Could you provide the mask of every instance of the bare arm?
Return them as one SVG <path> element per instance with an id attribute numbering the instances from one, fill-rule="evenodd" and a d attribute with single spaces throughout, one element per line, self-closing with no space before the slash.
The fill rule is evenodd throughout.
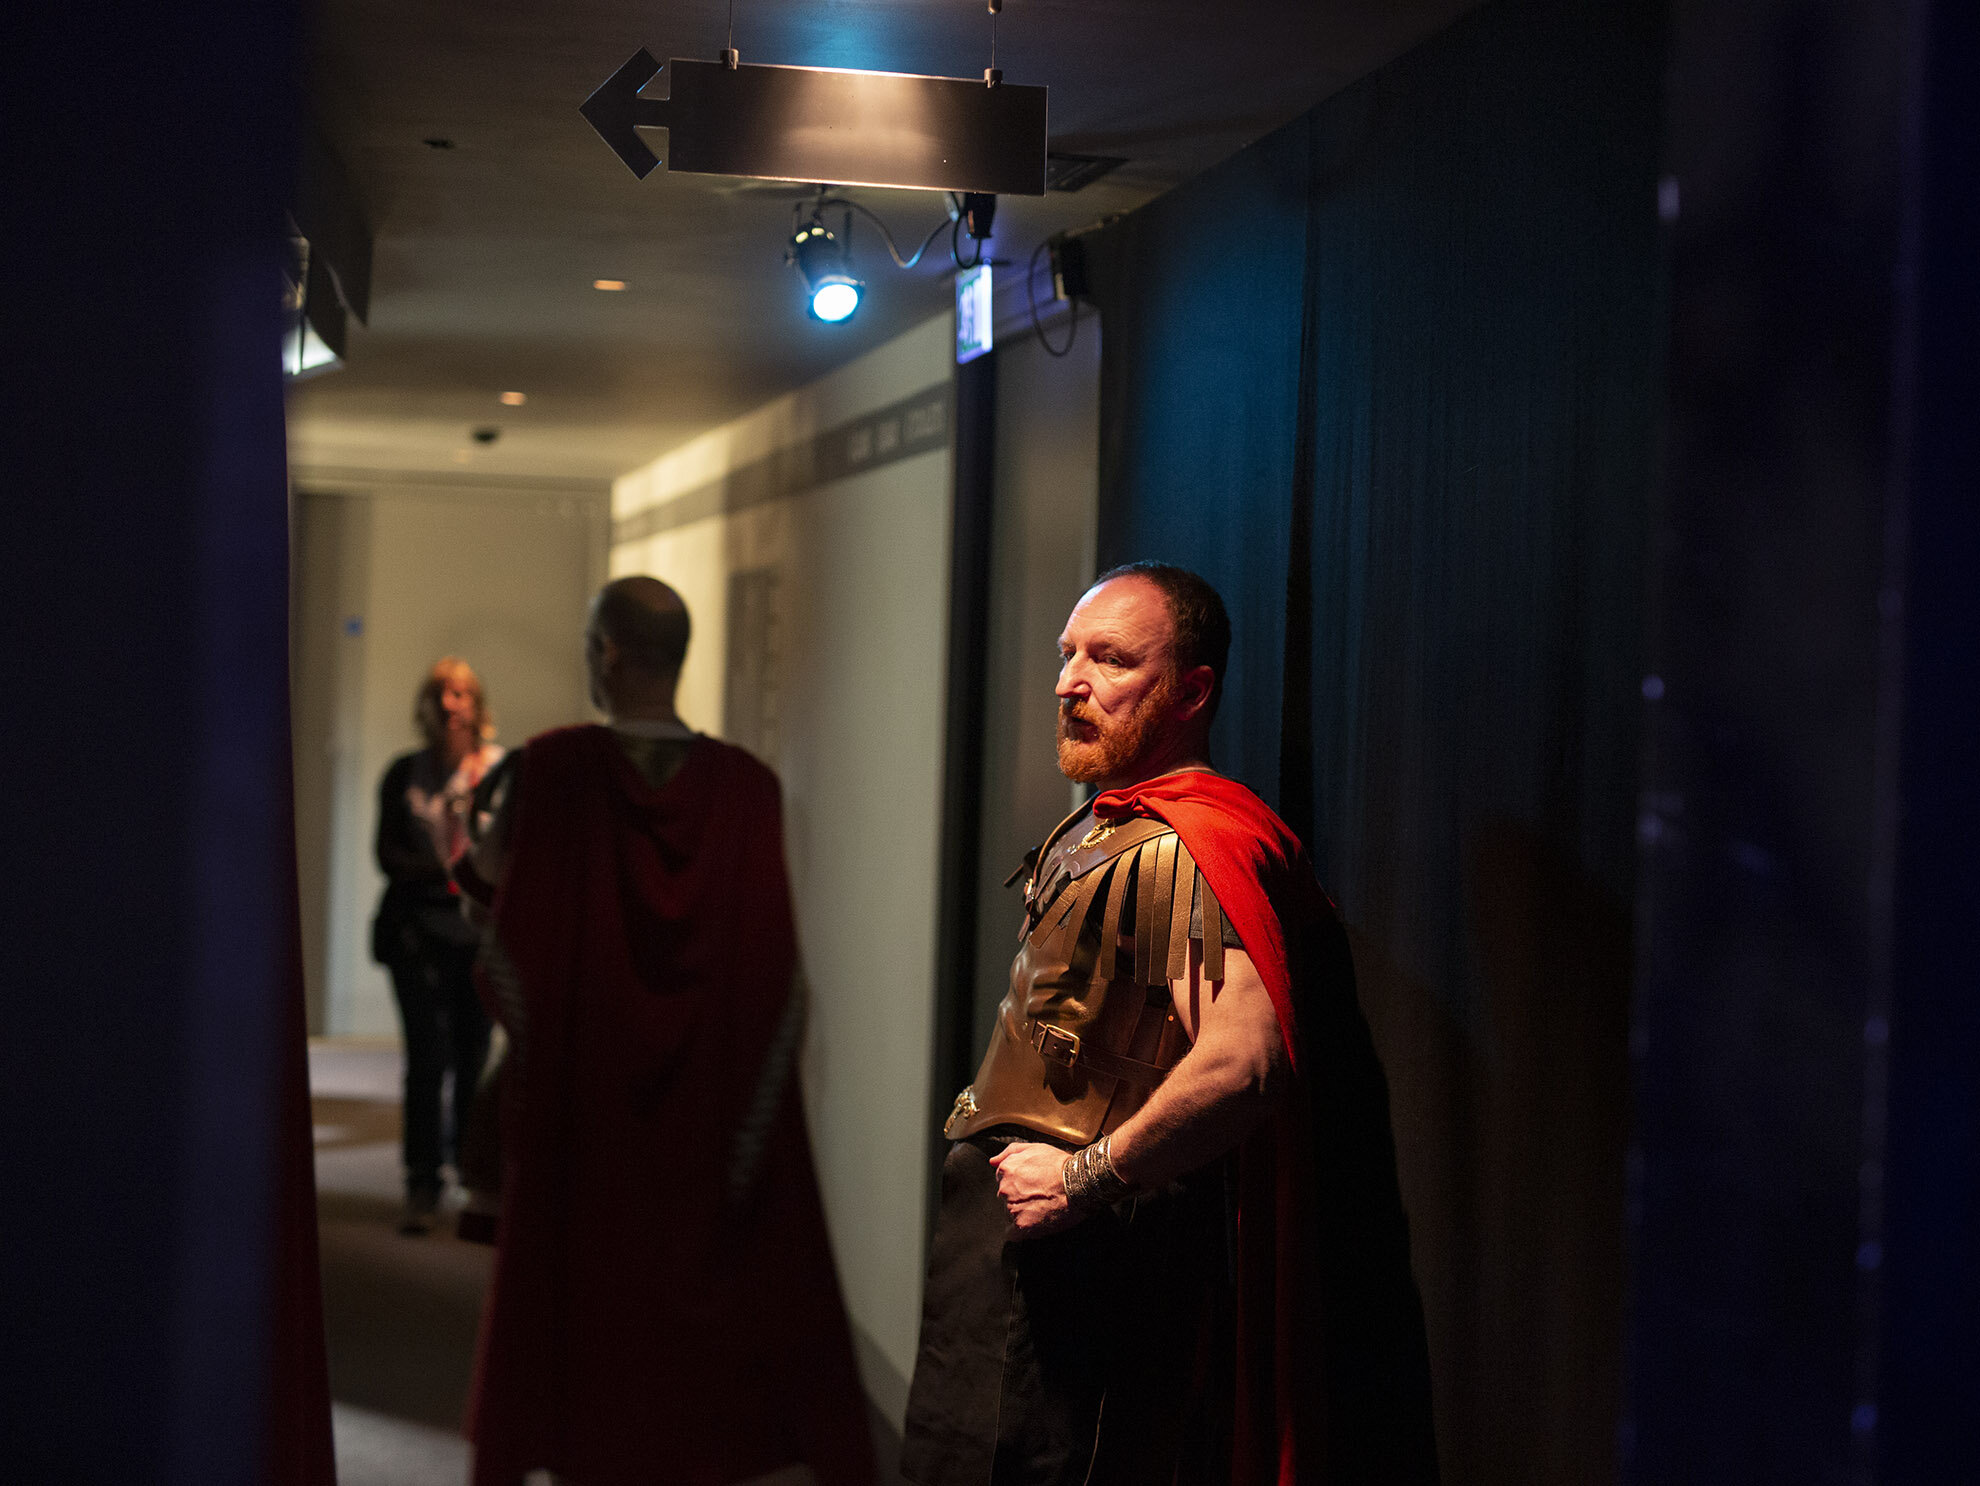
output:
<path id="1" fill-rule="evenodd" d="M 486 825 L 474 838 L 468 852 L 476 871 L 490 885 L 499 885 L 506 870 L 509 840 L 513 821 L 514 775 L 510 775 L 498 783 L 491 801 L 489 818 Z"/>
<path id="2" fill-rule="evenodd" d="M 1194 1045 L 1151 1096 L 1145 1105 L 1114 1134 L 1110 1149 L 1116 1173 L 1136 1188 L 1156 1188 L 1199 1168 L 1239 1144 L 1275 1098 L 1283 1082 L 1287 1062 L 1282 1032 L 1269 993 L 1250 958 L 1240 950 L 1226 950 L 1224 981 L 1205 985 L 1200 979 L 1200 952 L 1192 945 L 1190 977 L 1172 985 L 1185 1028 L 1193 1033 Z M 1191 1014 L 1200 1003 L 1201 1017 Z"/>
<path id="3" fill-rule="evenodd" d="M 485 810 L 478 792 L 464 864 L 490 890 L 499 888 L 506 870 L 510 835 L 513 827 L 516 767 L 505 761 L 499 772 L 486 781 L 488 796 Z M 470 922 L 480 925 L 487 923 L 489 911 L 470 893 L 463 898 L 463 909 Z M 457 872 L 457 878 L 465 880 L 464 875 Z"/>
<path id="4" fill-rule="evenodd" d="M 1283 1035 L 1269 994 L 1252 961 L 1240 950 L 1226 950 L 1223 982 L 1202 981 L 1199 950 L 1193 945 L 1189 976 L 1171 985 L 1179 1015 L 1194 1044 L 1142 1108 L 1113 1134 L 1110 1149 L 1115 1172 L 1136 1189 L 1157 1188 L 1208 1163 L 1240 1143 L 1283 1089 L 1287 1068 Z M 1030 1236 L 1068 1226 L 1082 1215 L 1066 1201 L 1062 1176 L 1064 1153 L 1051 1145 L 1024 1142 L 1011 1145 L 991 1159 L 998 1172 L 1000 1190 L 1020 1235 Z"/>

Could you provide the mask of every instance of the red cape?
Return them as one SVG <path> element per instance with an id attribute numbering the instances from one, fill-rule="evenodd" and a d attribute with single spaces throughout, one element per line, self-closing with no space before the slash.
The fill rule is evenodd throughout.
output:
<path id="1" fill-rule="evenodd" d="M 477 1486 L 513 1486 L 525 1470 L 544 1467 L 590 1486 L 643 1486 L 655 1480 L 716 1486 L 804 1460 L 826 1486 L 866 1486 L 873 1478 L 870 1437 L 793 1074 L 772 1107 L 750 1111 L 792 993 L 798 955 L 781 842 L 781 805 L 775 776 L 739 748 L 699 738 L 678 774 L 657 790 L 637 772 L 607 728 L 582 726 L 534 738 L 520 764 L 508 870 L 493 909 L 494 935 L 523 992 L 518 1058 L 505 1071 L 503 1215 L 469 1415 Z M 770 1116 L 747 1197 L 730 1196 L 739 1129 Z"/>
<path id="2" fill-rule="evenodd" d="M 1396 1176 L 1386 1083 L 1357 1003 L 1345 932 L 1293 831 L 1250 790 L 1215 773 L 1194 769 L 1099 794 L 1092 807 L 1102 820 L 1146 814 L 1175 828 L 1229 919 L 1272 997 L 1294 1072 L 1288 1095 L 1242 1145 L 1237 1155 L 1236 1386 L 1232 1486 L 1427 1486 L 1437 1479 L 1426 1344 Z"/>

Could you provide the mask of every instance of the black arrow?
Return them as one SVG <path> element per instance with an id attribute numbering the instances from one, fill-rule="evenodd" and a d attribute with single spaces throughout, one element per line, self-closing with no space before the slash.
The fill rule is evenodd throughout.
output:
<path id="1" fill-rule="evenodd" d="M 634 175 L 642 180 L 662 162 L 635 133 L 637 127 L 669 127 L 670 119 L 668 100 L 641 98 L 640 92 L 663 68 L 646 49 L 642 47 L 582 104 L 579 111 Z"/>

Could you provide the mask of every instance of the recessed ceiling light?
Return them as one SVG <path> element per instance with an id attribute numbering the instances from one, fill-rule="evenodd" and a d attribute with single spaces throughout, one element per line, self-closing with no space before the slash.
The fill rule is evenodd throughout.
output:
<path id="1" fill-rule="evenodd" d="M 520 391 L 505 391 L 499 394 L 499 401 L 506 406 L 516 407 L 524 405 L 527 400 L 526 394 Z"/>
<path id="2" fill-rule="evenodd" d="M 611 292 L 623 291 L 626 287 L 626 282 L 614 279 L 598 279 L 593 281 L 592 287 L 596 290 Z"/>

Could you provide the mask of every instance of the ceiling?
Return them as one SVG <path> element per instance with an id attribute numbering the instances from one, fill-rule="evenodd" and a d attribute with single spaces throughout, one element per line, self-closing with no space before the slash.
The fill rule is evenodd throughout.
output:
<path id="1" fill-rule="evenodd" d="M 724 44 L 726 0 L 566 0 L 555 7 L 514 0 L 318 0 L 312 106 L 319 128 L 348 171 L 375 238 L 369 325 L 351 327 L 347 364 L 291 390 L 292 449 L 299 467 L 608 479 L 846 361 L 938 311 L 949 301 L 949 257 L 939 246 L 911 273 L 893 269 L 872 229 L 856 222 L 853 248 L 870 293 L 853 320 L 829 327 L 803 314 L 797 276 L 782 262 L 797 186 L 658 172 L 638 182 L 577 114 L 578 104 L 641 44 L 658 56 L 713 57 Z M 1186 0 L 1008 0 L 997 27 L 997 61 L 1009 82 L 1049 85 L 1053 149 L 1129 161 L 1079 192 L 1001 199 L 992 251 L 1019 266 L 1047 234 L 1132 208 L 1214 163 L 1440 29 L 1476 0 L 1321 0 L 1212 6 Z M 744 60 L 974 76 L 986 66 L 990 25 L 982 0 L 736 0 L 734 40 Z M 912 244 L 943 216 L 940 194 L 863 188 L 853 193 Z M 502 431 L 485 447 L 469 437 L 478 426 Z M 599 278 L 624 281 L 623 293 L 594 291 Z M 524 392 L 523 406 L 502 406 L 502 391 Z"/>

